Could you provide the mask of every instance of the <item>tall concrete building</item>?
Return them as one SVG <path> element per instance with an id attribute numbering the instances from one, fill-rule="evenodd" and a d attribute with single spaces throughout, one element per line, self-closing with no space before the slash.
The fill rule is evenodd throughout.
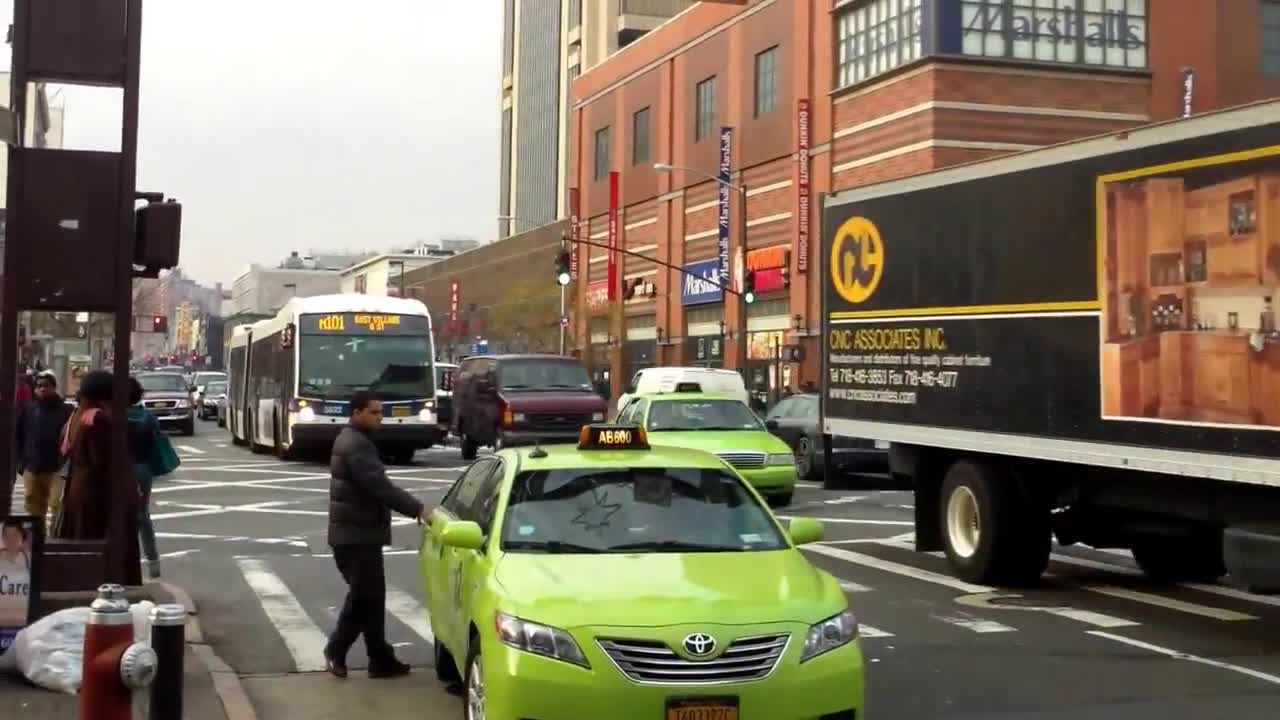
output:
<path id="1" fill-rule="evenodd" d="M 504 28 L 501 120 L 500 215 L 519 218 L 500 223 L 500 237 L 554 221 L 565 215 L 568 156 L 569 85 L 578 75 L 633 42 L 668 19 L 696 4 L 694 0 L 504 0 Z"/>

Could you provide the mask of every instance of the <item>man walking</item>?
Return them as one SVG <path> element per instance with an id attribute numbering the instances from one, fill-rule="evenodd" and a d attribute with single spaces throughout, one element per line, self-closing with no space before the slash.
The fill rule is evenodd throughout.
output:
<path id="1" fill-rule="evenodd" d="M 61 432 L 72 412 L 57 391 L 57 382 L 53 373 L 43 373 L 36 379 L 34 399 L 19 410 L 16 434 L 16 446 L 18 451 L 19 471 L 23 477 L 25 496 L 25 510 L 31 515 L 42 520 L 57 516 L 62 501 L 62 480 L 59 473 L 62 463 L 60 448 Z"/>
<path id="2" fill-rule="evenodd" d="M 423 521 L 426 513 L 423 503 L 389 481 L 372 437 L 382 419 L 382 404 L 368 391 L 359 391 L 352 397 L 350 424 L 342 430 L 335 442 L 332 450 L 328 538 L 338 568 L 350 588 L 324 652 L 327 670 L 337 678 L 347 677 L 346 655 L 358 636 L 363 634 L 369 660 L 369 675 L 373 678 L 391 678 L 407 674 L 411 668 L 398 660 L 385 638 L 385 584 L 382 548 L 391 542 L 390 510 Z"/>

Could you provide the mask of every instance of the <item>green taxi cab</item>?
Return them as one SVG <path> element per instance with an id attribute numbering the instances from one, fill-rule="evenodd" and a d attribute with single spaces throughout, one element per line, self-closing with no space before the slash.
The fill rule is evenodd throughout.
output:
<path id="1" fill-rule="evenodd" d="M 819 521 L 797 517 L 785 529 L 748 484 L 717 458 L 697 450 L 649 446 L 639 426 L 587 426 L 578 445 L 506 449 L 477 461 L 458 479 L 424 526 L 420 560 L 435 645 L 435 666 L 441 681 L 462 684 L 463 716 L 469 720 L 583 720 L 856 720 L 864 708 L 863 664 L 856 619 L 837 580 L 808 561 L 796 546 L 822 539 Z"/>
<path id="2" fill-rule="evenodd" d="M 652 393 L 633 397 L 617 416 L 618 423 L 638 425 L 645 428 L 653 444 L 684 447 L 712 453 L 729 464 L 774 506 L 784 506 L 791 502 L 798 477 L 794 452 L 785 442 L 769 431 L 757 415 L 742 401 L 731 396 L 698 392 L 696 383 L 682 383 L 671 393 Z M 685 387 L 693 390 L 681 392 Z"/>

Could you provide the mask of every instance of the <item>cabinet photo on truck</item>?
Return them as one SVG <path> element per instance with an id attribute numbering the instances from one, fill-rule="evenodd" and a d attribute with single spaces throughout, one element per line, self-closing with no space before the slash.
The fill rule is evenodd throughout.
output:
<path id="1" fill-rule="evenodd" d="M 1227 581 L 1254 591 L 1280 590 L 1280 344 L 1275 307 L 1280 298 L 1280 103 L 1269 102 L 1128 130 L 829 195 L 823 210 L 824 311 L 823 428 L 830 435 L 889 442 L 891 471 L 914 488 L 916 549 L 945 552 L 954 573 L 971 582 L 1017 585 L 1037 581 L 1048 565 L 1053 542 L 1130 550 L 1142 571 L 1164 581 Z"/>

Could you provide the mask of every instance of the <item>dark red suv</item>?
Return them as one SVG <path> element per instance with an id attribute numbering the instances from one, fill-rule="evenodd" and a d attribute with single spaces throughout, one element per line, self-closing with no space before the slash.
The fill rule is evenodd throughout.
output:
<path id="1" fill-rule="evenodd" d="M 552 355 L 486 355 L 467 357 L 460 364 L 453 386 L 453 433 L 460 437 L 463 459 L 473 459 L 480 446 L 501 447 L 542 443 L 577 442 L 582 425 L 604 421 L 608 403 L 595 392 L 586 370 L 580 362 L 572 358 Z"/>

